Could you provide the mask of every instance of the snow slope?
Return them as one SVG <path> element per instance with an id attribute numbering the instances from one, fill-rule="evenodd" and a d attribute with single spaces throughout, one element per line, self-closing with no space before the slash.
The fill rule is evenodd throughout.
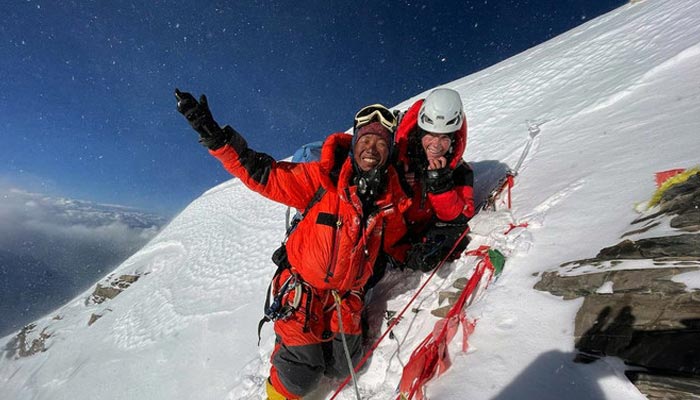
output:
<path id="1" fill-rule="evenodd" d="M 636 215 L 635 205 L 648 199 L 654 190 L 653 173 L 661 170 L 698 165 L 700 149 L 700 4 L 693 0 L 647 1 L 629 4 L 495 66 L 446 85 L 462 93 L 470 126 L 466 157 L 477 171 L 477 188 L 485 186 L 491 171 L 516 164 L 528 140 L 528 127 L 540 127 L 515 183 L 513 209 L 481 214 L 473 221 L 473 246 L 486 242 L 503 250 L 509 257 L 503 275 L 467 313 L 478 321 L 468 354 L 460 354 L 457 339 L 451 348 L 454 364 L 448 372 L 427 387 L 432 399 L 637 399 L 644 398 L 623 376 L 621 362 L 609 358 L 589 365 L 573 364 L 573 319 L 581 300 L 568 301 L 531 289 L 538 279 L 533 274 L 555 268 L 563 262 L 594 256 L 600 248 L 617 243 Z M 48 351 L 16 360 L 8 351 L 0 360 L 0 399 L 259 399 L 273 343 L 271 327 L 265 328 L 258 348 L 256 330 L 268 281 L 275 268 L 268 258 L 283 237 L 284 207 L 250 192 L 234 179 L 204 193 L 168 225 L 155 239 L 116 269 L 113 275 L 142 274 L 142 278 L 117 297 L 102 304 L 86 304 L 90 291 L 40 320 L 28 339 L 35 339 L 45 328 Z M 423 312 L 411 313 L 396 327 L 396 338 L 382 342 L 359 382 L 364 399 L 391 399 L 403 366 L 415 345 L 428 333 L 436 319 L 426 311 L 437 306 L 437 291 L 469 273 L 474 261 L 464 257 L 439 273 L 416 303 Z M 372 322 L 378 323 L 384 304 L 393 311 L 401 308 L 426 274 L 392 271 L 372 297 Z M 530 226 L 502 234 L 510 222 L 528 222 Z M 330 382 L 311 398 L 327 398 L 332 392 Z M 700 288 L 700 274 L 683 277 L 686 283 Z M 0 338 L 0 346 L 6 349 L 14 337 Z M 93 313 L 103 316 L 92 325 L 86 324 Z M 338 397 L 353 400 L 352 389 Z M 397 106 L 405 109 L 414 98 Z M 235 124 L 235 116 L 223 117 Z"/>

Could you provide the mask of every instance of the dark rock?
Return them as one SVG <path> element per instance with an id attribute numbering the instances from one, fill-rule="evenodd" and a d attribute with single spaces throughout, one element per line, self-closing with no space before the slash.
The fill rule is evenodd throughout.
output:
<path id="1" fill-rule="evenodd" d="M 671 219 L 670 226 L 677 229 L 680 229 L 691 232 L 695 232 L 700 230 L 700 209 L 690 209 L 685 212 L 678 215 Z"/>
<path id="2" fill-rule="evenodd" d="M 644 309 L 650 299 L 646 299 L 640 304 L 638 298 L 629 300 L 626 305 L 610 302 L 602 308 L 594 308 L 599 311 L 595 320 L 582 322 L 577 315 L 577 331 L 586 325 L 590 327 L 578 337 L 575 348 L 584 354 L 586 358 L 580 357 L 576 361 L 588 362 L 598 356 L 615 356 L 621 358 L 628 364 L 643 367 L 649 370 L 662 371 L 666 374 L 680 374 L 700 376 L 700 319 L 674 319 L 671 309 L 665 310 L 661 321 L 656 321 L 648 310 Z M 681 307 L 683 314 L 694 313 L 697 318 L 700 301 L 687 298 L 679 300 L 684 303 Z M 589 319 L 589 315 L 582 318 Z M 674 328 L 675 324 L 681 325 Z"/>
<path id="3" fill-rule="evenodd" d="M 685 195 L 689 194 L 696 193 L 700 190 L 700 173 L 696 173 L 688 178 L 685 182 L 674 185 L 669 188 L 662 197 L 663 201 L 675 198 L 681 195 Z"/>
<path id="4" fill-rule="evenodd" d="M 700 260 L 700 235 L 696 234 L 682 234 L 680 235 L 641 239 L 637 241 L 626 240 L 614 246 L 602 249 L 595 258 L 598 260 L 629 259 L 654 259 L 672 257 L 694 258 Z"/>
<path id="5" fill-rule="evenodd" d="M 460 295 L 460 292 L 440 291 L 438 295 L 438 304 L 442 304 L 445 300 L 449 301 L 447 305 L 431 310 L 431 314 L 435 316 L 440 318 L 444 318 L 452 307 L 452 306 L 458 299 Z M 460 286 L 456 280 L 453 285 L 455 287 Z"/>
<path id="6" fill-rule="evenodd" d="M 109 286 L 104 286 L 100 284 L 97 284 L 95 289 L 91 295 L 86 301 L 86 305 L 91 304 L 100 304 L 107 300 L 112 299 L 128 288 L 132 284 L 137 281 L 140 277 L 139 275 L 121 275 L 119 278 L 109 281 Z"/>
<path id="7" fill-rule="evenodd" d="M 437 317 L 441 318 L 445 318 L 452 307 L 451 305 L 445 305 L 447 306 L 440 307 L 436 309 L 431 310 L 431 314 Z"/>
<path id="8" fill-rule="evenodd" d="M 561 276 L 556 272 L 545 272 L 534 288 L 541 291 L 547 291 L 555 295 L 560 296 L 567 300 L 583 296 L 594 295 L 605 282 L 612 281 L 614 293 L 632 292 L 647 293 L 659 293 L 668 294 L 685 292 L 685 285 L 671 280 L 672 277 L 681 273 L 696 271 L 699 267 L 676 268 L 637 269 L 612 271 L 569 276 Z"/>
<path id="9" fill-rule="evenodd" d="M 700 399 L 700 378 L 696 378 L 685 376 L 664 375 L 658 372 L 636 371 L 629 371 L 625 374 L 649 400 L 679 400 Z"/>
<path id="10" fill-rule="evenodd" d="M 88 322 L 88 326 L 90 326 L 100 318 L 102 317 L 102 315 L 94 314 L 95 313 L 91 314 L 90 318 Z"/>
<path id="11" fill-rule="evenodd" d="M 606 315 L 601 316 L 606 309 L 608 314 L 620 315 L 625 310 L 630 313 L 631 321 L 624 321 L 631 329 L 649 331 L 655 331 L 667 329 L 681 329 L 686 327 L 682 321 L 700 319 L 700 292 L 686 292 L 673 295 L 661 293 L 649 293 L 599 294 L 586 296 L 583 303 L 576 316 L 574 335 L 577 339 L 581 338 L 597 324 L 605 323 L 600 328 L 609 328 L 608 325 L 614 322 Z M 700 337 L 698 337 L 698 345 L 700 345 Z"/>
<path id="12" fill-rule="evenodd" d="M 634 224 L 655 219 L 661 216 L 666 215 L 670 216 L 673 215 L 683 216 L 682 220 L 692 222 L 694 218 L 692 214 L 700 208 L 700 173 L 691 176 L 688 180 L 670 187 L 661 197 L 658 207 L 658 211 L 648 215 L 639 218 L 631 223 Z M 695 216 L 695 225 L 700 224 Z M 696 231 L 698 230 L 686 229 L 685 230 Z"/>
<path id="13" fill-rule="evenodd" d="M 627 232 L 622 235 L 623 238 L 627 236 L 643 233 L 655 227 L 660 225 L 660 222 L 653 222 L 639 229 L 634 230 Z"/>
<path id="14" fill-rule="evenodd" d="M 121 293 L 122 289 L 117 288 L 109 286 L 103 286 L 98 283 L 89 300 L 96 304 L 100 304 L 109 299 L 112 299 Z"/>
<path id="15" fill-rule="evenodd" d="M 564 300 L 568 300 L 594 293 L 606 280 L 608 273 L 601 273 L 562 277 L 556 272 L 544 272 L 541 277 L 540 281 L 533 287 L 537 290 L 547 291 L 557 296 L 563 296 Z"/>
<path id="16" fill-rule="evenodd" d="M 662 211 L 667 214 L 674 213 L 680 213 L 684 211 L 700 204 L 700 173 L 698 173 L 689 177 L 685 182 L 674 185 L 665 191 L 662 196 L 659 204 Z"/>
<path id="17" fill-rule="evenodd" d="M 28 335 L 36 328 L 36 324 L 30 324 L 21 329 L 19 333 L 7 343 L 4 349 L 5 357 L 8 358 L 22 358 L 31 356 L 38 353 L 46 351 L 46 340 L 52 336 L 45 328 L 39 335 L 38 338 L 34 339 L 29 343 Z"/>
<path id="18" fill-rule="evenodd" d="M 698 267 L 669 267 L 663 268 L 609 271 L 575 276 L 560 276 L 555 272 L 544 273 L 536 288 L 569 298 L 584 296 L 584 301 L 576 315 L 574 335 L 578 352 L 575 362 L 592 362 L 603 356 L 613 356 L 621 358 L 625 363 L 644 368 L 655 373 L 636 380 L 637 388 L 651 398 L 676 399 L 700 398 L 696 381 L 700 376 L 700 291 L 688 292 L 684 284 L 671 280 L 672 276 L 692 271 L 698 271 Z M 612 294 L 595 293 L 606 282 L 612 282 Z M 672 397 L 663 397 L 663 392 L 673 393 Z"/>
<path id="19" fill-rule="evenodd" d="M 90 326 L 98 320 L 104 316 L 104 313 L 109 312 L 113 311 L 107 307 L 103 312 L 102 314 L 99 314 L 95 313 L 91 314 L 90 318 L 88 322 L 88 326 Z"/>
<path id="20" fill-rule="evenodd" d="M 700 399 L 700 290 L 688 291 L 684 284 L 671 280 L 674 275 L 697 270 L 700 259 L 700 234 L 685 234 L 625 241 L 601 250 L 595 258 L 573 261 L 562 264 L 570 273 L 583 265 L 609 270 L 575 276 L 561 276 L 556 272 L 544 272 L 535 288 L 569 299 L 583 296 L 584 300 L 576 316 L 575 327 L 576 348 L 579 352 L 574 361 L 589 363 L 603 356 L 616 356 L 637 369 L 625 372 L 631 381 L 650 399 Z M 635 220 L 633 224 L 646 222 L 644 226 L 627 233 L 622 237 L 645 232 L 665 221 L 661 217 L 670 217 L 671 227 L 688 232 L 700 231 L 700 174 L 695 174 L 686 181 L 667 189 L 653 213 Z M 609 267 L 625 260 L 628 266 L 634 260 L 649 260 L 662 268 L 631 269 L 611 271 Z M 596 293 L 605 282 L 612 282 L 612 293 Z M 694 267 L 679 267 L 690 264 Z"/>
<path id="21" fill-rule="evenodd" d="M 121 275 L 117 280 L 115 283 L 118 286 L 125 286 L 122 288 L 125 288 L 129 286 L 138 280 L 141 277 L 138 275 Z"/>
<path id="22" fill-rule="evenodd" d="M 438 295 L 438 304 L 442 304 L 445 300 L 447 300 L 449 305 L 451 305 L 455 303 L 461 294 L 457 292 L 441 291 L 440 291 Z"/>
<path id="23" fill-rule="evenodd" d="M 599 260 L 607 260 L 624 258 L 627 259 L 639 259 L 643 257 L 638 247 L 634 241 L 630 240 L 626 240 L 621 242 L 614 246 L 602 249 L 596 257 Z"/>
<path id="24" fill-rule="evenodd" d="M 460 277 L 454 281 L 452 286 L 457 289 L 461 291 L 462 290 L 465 288 L 468 282 L 468 278 L 464 277 Z"/>

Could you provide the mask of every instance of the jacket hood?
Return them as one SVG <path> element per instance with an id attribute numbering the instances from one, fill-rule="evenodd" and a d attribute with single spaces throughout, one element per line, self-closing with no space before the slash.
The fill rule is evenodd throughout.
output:
<path id="1" fill-rule="evenodd" d="M 425 100 L 421 99 L 414 103 L 405 113 L 399 123 L 395 136 L 395 150 L 397 154 L 398 163 L 409 164 L 409 146 L 413 143 L 420 142 L 419 136 L 421 131 L 417 123 L 419 110 Z M 458 131 L 454 133 L 450 163 L 450 168 L 455 168 L 461 161 L 465 152 L 467 143 L 467 121 L 466 117 L 461 127 Z M 412 149 L 418 151 L 422 151 L 422 149 Z"/>
<path id="2" fill-rule="evenodd" d="M 345 164 L 351 164 L 349 158 L 350 152 L 352 145 L 352 135 L 340 132 L 329 135 L 324 141 L 321 149 L 321 153 L 319 162 L 322 170 L 324 172 L 321 176 L 322 180 L 322 185 L 327 191 L 336 192 L 337 190 L 341 169 L 346 169 Z"/>
<path id="3" fill-rule="evenodd" d="M 326 190 L 332 192 L 339 192 L 340 196 L 347 201 L 349 200 L 343 190 L 350 185 L 350 180 L 354 172 L 353 162 L 350 158 L 352 143 L 352 135 L 340 132 L 329 135 L 325 140 L 322 147 L 320 161 L 321 169 L 325 172 L 322 176 L 324 177 L 323 185 Z M 386 193 L 377 200 L 377 204 L 380 205 L 393 201 L 403 213 L 410 205 L 410 200 L 401 189 L 397 172 L 392 165 L 387 165 L 387 183 L 388 187 L 392 193 Z M 387 199 L 394 199 L 390 201 Z"/>

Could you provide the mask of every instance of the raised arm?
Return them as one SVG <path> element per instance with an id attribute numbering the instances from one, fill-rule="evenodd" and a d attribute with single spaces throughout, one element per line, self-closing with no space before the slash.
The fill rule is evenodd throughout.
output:
<path id="1" fill-rule="evenodd" d="M 274 201 L 297 208 L 304 208 L 308 203 L 321 184 L 321 177 L 316 171 L 319 167 L 317 163 L 300 163 L 278 162 L 265 153 L 257 152 L 249 148 L 246 141 L 236 130 L 229 126 L 221 127 L 214 119 L 209 108 L 206 96 L 202 95 L 198 101 L 189 93 L 180 91 L 176 88 L 175 93 L 178 111 L 183 114 L 193 128 L 200 136 L 199 142 L 209 149 L 210 153 L 222 163 L 225 169 L 238 178 L 249 188 Z"/>

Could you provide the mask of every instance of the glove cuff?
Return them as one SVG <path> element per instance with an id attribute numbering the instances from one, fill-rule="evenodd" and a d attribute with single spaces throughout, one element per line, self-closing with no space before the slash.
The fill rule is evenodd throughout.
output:
<path id="1" fill-rule="evenodd" d="M 448 168 L 444 168 L 436 170 L 427 170 L 425 175 L 426 191 L 433 194 L 440 194 L 452 190 L 454 187 L 454 181 L 452 175 L 452 170 Z"/>
<path id="2" fill-rule="evenodd" d="M 211 150 L 217 150 L 227 144 L 231 140 L 232 134 L 231 130 L 227 129 L 228 126 L 223 129 L 219 128 L 217 132 L 210 132 L 208 136 L 200 135 L 199 143 Z"/>

